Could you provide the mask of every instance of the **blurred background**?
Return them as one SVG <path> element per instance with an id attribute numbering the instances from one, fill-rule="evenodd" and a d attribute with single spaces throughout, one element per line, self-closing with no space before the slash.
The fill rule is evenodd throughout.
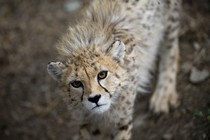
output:
<path id="1" fill-rule="evenodd" d="M 70 114 L 59 93 L 57 83 L 49 77 L 46 70 L 46 66 L 49 61 L 56 60 L 56 54 L 55 45 L 59 38 L 66 30 L 70 24 L 74 24 L 76 19 L 80 18 L 80 12 L 89 4 L 89 0 L 0 0 L 0 140 L 72 140 L 76 130 L 77 129 L 71 121 Z M 181 56 L 177 87 L 180 96 L 181 104 L 178 109 L 172 110 L 170 114 L 155 116 L 150 114 L 148 110 L 148 103 L 150 94 L 138 96 L 136 103 L 133 140 L 190 140 L 210 140 L 210 80 L 209 76 L 210 70 L 210 0 L 204 0 L 195 1 L 191 0 L 183 0 L 182 23 L 180 38 L 180 44 Z"/>

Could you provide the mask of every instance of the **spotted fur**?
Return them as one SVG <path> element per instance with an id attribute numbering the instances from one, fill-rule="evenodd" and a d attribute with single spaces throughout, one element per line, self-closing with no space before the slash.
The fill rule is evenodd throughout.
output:
<path id="1" fill-rule="evenodd" d="M 155 113 L 164 112 L 168 112 L 170 106 L 176 107 L 178 105 L 176 89 L 176 75 L 178 67 L 179 50 L 178 45 L 179 15 L 180 0 L 97 0 L 92 3 L 84 14 L 84 17 L 74 26 L 70 26 L 67 32 L 63 37 L 58 45 L 58 49 L 60 56 L 62 62 L 52 62 L 48 64 L 48 72 L 59 84 L 64 93 L 64 98 L 67 102 L 72 113 L 80 124 L 80 139 L 87 140 L 92 139 L 92 135 L 102 135 L 101 130 L 104 126 L 109 126 L 108 124 L 114 128 L 110 137 L 115 140 L 127 140 L 131 139 L 132 124 L 133 118 L 132 116 L 135 97 L 137 92 L 144 91 L 143 87 L 150 81 L 150 72 L 158 55 L 160 56 L 160 61 L 158 71 L 158 80 L 155 92 L 150 101 L 150 107 Z M 100 126 L 104 121 L 106 125 Z M 94 128 L 92 132 L 90 126 Z"/>

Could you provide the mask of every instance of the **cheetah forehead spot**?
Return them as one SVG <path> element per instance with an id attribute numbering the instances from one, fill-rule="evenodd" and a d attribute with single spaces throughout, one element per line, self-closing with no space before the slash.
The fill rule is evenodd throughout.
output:
<path id="1" fill-rule="evenodd" d="M 118 64 L 109 56 L 104 55 L 100 54 L 99 53 L 99 57 L 90 58 L 90 57 L 91 56 L 82 54 L 78 56 L 74 56 L 74 58 L 68 61 L 74 61 L 74 63 L 73 64 L 69 63 L 67 72 L 66 72 L 65 76 L 67 81 L 69 78 L 67 77 L 74 77 L 80 79 L 80 78 L 84 78 L 84 75 L 91 75 L 89 76 L 94 77 L 102 70 L 104 70 L 104 68 L 115 75 L 119 80 L 120 76 L 120 75 L 116 73 L 117 71 Z M 87 53 L 87 51 L 82 52 L 85 53 Z"/>

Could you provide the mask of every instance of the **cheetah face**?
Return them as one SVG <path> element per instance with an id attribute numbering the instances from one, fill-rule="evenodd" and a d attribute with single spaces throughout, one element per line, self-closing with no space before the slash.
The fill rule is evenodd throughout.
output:
<path id="1" fill-rule="evenodd" d="M 74 98 L 73 100 L 78 101 L 76 102 L 81 102 L 84 107 L 93 112 L 97 113 L 101 113 L 109 109 L 110 108 L 113 96 L 116 91 L 115 90 L 119 84 L 120 83 L 119 79 L 116 78 L 114 74 L 105 67 L 101 66 L 102 67 L 98 67 L 98 71 L 97 72 L 91 68 L 86 67 L 86 68 L 79 70 L 78 72 L 74 71 L 74 73 L 77 73 L 77 77 L 70 75 L 65 81 L 70 84 L 68 84 L 69 89 L 70 93 L 69 93 L 71 97 L 69 98 Z"/>
<path id="2" fill-rule="evenodd" d="M 109 53 L 104 53 L 95 49 L 95 51 L 80 50 L 80 54 L 71 59 L 68 63 L 64 64 L 60 62 L 52 62 L 48 64 L 48 71 L 51 76 L 60 83 L 61 87 L 67 92 L 68 96 L 70 103 L 77 105 L 81 105 L 90 111 L 94 113 L 102 113 L 108 111 L 113 104 L 116 98 L 119 93 L 119 89 L 124 77 L 124 70 L 120 67 L 119 63 L 122 63 L 124 55 L 124 45 L 118 41 L 113 44 L 115 45 L 107 52 Z"/>

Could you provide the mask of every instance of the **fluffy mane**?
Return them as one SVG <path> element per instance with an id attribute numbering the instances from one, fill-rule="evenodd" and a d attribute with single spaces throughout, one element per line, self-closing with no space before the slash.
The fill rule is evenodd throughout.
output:
<path id="1" fill-rule="evenodd" d="M 88 7 L 86 13 L 84 14 L 82 19 L 74 26 L 69 28 L 67 32 L 63 37 L 58 45 L 57 50 L 58 48 L 59 54 L 63 57 L 69 57 L 74 53 L 83 48 L 87 48 L 89 46 L 95 45 L 101 47 L 102 51 L 106 50 L 114 40 L 114 35 L 113 35 L 116 30 L 116 28 L 119 28 L 120 24 L 123 19 L 121 15 L 120 8 L 118 4 L 111 2 L 108 0 L 102 0 L 101 2 L 97 1 L 93 2 L 93 4 Z"/>

